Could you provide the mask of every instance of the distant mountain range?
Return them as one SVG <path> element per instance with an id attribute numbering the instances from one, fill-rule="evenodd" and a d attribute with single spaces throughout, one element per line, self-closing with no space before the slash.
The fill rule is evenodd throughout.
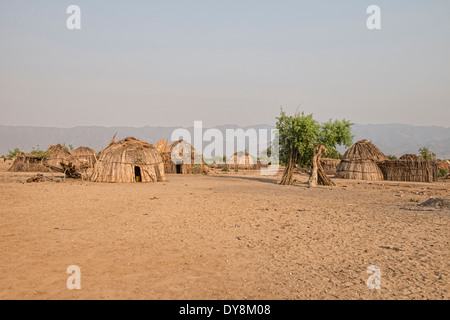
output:
<path id="1" fill-rule="evenodd" d="M 130 136 L 156 144 L 160 138 L 170 138 L 172 133 L 177 127 L 107 127 L 91 126 L 67 128 L 20 126 L 0 126 L 0 154 L 4 155 L 15 148 L 28 152 L 37 146 L 44 150 L 51 144 L 65 143 L 74 147 L 83 146 L 88 146 L 98 151 L 107 146 L 113 136 L 117 131 L 117 138 L 124 138 Z M 450 128 L 434 126 L 416 126 L 400 124 L 393 124 L 367 125 L 355 124 L 352 129 L 356 141 L 362 139 L 369 139 L 385 153 L 400 156 L 407 153 L 417 154 L 419 147 L 428 147 L 442 159 L 450 159 Z M 250 128 L 259 129 L 270 129 L 274 126 L 266 125 L 259 125 L 243 127 L 232 125 L 214 127 L 225 133 L 226 129 L 241 129 L 246 130 Z M 193 134 L 193 128 L 186 128 Z M 210 143 L 204 142 L 204 146 Z"/>

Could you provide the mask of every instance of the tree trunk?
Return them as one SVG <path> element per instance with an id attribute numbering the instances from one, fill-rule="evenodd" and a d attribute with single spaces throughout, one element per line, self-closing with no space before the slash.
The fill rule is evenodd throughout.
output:
<path id="1" fill-rule="evenodd" d="M 297 161 L 298 153 L 294 148 L 291 148 L 289 159 L 288 158 L 288 163 L 284 172 L 282 179 L 280 183 L 282 185 L 291 185 L 293 181 L 293 173 L 295 165 Z"/>
<path id="2" fill-rule="evenodd" d="M 318 145 L 314 150 L 313 162 L 313 166 L 311 174 L 308 182 L 309 186 L 314 187 L 318 185 L 333 186 L 336 184 L 328 178 L 325 173 L 321 165 L 320 160 L 322 156 L 322 155 L 326 154 L 327 150 L 324 145 Z"/>

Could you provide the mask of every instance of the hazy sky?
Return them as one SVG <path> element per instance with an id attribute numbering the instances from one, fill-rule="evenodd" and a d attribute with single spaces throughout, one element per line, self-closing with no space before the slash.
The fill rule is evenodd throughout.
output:
<path id="1" fill-rule="evenodd" d="M 450 1 L 377 0 L 277 1 L 254 0 L 154 1 L 44 0 L 38 1 L 0 0 L 0 124 L 68 127 L 82 125 L 119 126 L 191 126 L 194 120 L 203 120 L 204 126 L 223 124 L 249 125 L 262 123 L 273 124 L 281 106 L 293 114 L 298 107 L 322 121 L 331 118 L 346 118 L 358 123 L 397 123 L 450 126 Z M 66 27 L 67 7 L 76 3 L 81 9 L 81 30 L 70 30 Z M 368 30 L 366 9 L 371 3 L 381 7 L 381 30 Z"/>

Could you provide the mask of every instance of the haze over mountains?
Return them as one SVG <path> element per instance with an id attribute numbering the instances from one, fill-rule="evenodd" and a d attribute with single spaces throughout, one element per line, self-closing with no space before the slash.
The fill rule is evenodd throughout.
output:
<path id="1" fill-rule="evenodd" d="M 98 151 L 107 146 L 113 136 L 117 131 L 117 138 L 124 138 L 130 136 L 156 144 L 160 138 L 171 138 L 172 132 L 179 127 L 108 127 L 91 126 L 67 128 L 21 126 L 8 126 L 0 125 L 0 154 L 5 155 L 11 150 L 18 148 L 26 152 L 37 146 L 44 150 L 51 144 L 63 143 L 70 144 L 75 148 L 79 146 L 89 146 Z M 369 139 L 385 153 L 400 156 L 407 153 L 417 154 L 419 147 L 427 147 L 437 154 L 437 158 L 450 159 L 450 128 L 434 126 L 416 126 L 400 124 L 372 124 L 368 125 L 354 124 L 352 131 L 355 137 L 354 142 L 361 139 Z M 244 127 L 233 125 L 215 127 L 224 133 L 226 129 L 234 129 L 241 128 L 245 130 L 250 128 L 259 129 L 270 129 L 274 126 L 266 125 L 259 125 Z M 203 142 L 204 147 L 211 142 Z M 187 128 L 191 133 L 193 128 Z"/>

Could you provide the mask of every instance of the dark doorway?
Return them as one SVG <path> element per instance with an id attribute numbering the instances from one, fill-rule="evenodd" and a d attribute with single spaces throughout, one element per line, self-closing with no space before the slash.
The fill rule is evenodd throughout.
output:
<path id="1" fill-rule="evenodd" d="M 181 174 L 182 172 L 181 164 L 177 164 L 176 167 L 176 172 L 177 174 Z"/>
<path id="2" fill-rule="evenodd" d="M 141 176 L 141 172 L 140 167 L 136 166 L 134 167 L 135 175 L 135 180 L 136 182 L 140 182 L 142 181 Z"/>

